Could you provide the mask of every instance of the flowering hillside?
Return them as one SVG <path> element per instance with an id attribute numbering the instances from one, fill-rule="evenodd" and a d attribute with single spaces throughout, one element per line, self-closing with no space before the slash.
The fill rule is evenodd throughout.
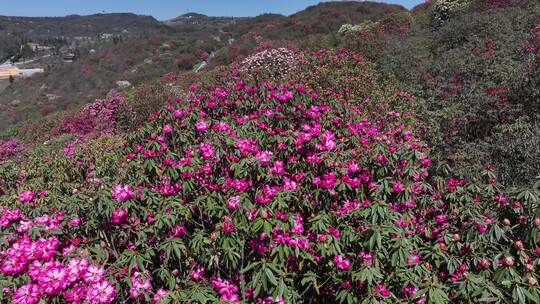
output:
<path id="1" fill-rule="evenodd" d="M 350 35 L 349 48 L 308 50 L 264 49 L 228 66 L 199 74 L 165 74 L 161 81 L 92 102 L 78 111 L 28 125 L 18 133 L 21 139 L 0 140 L 0 302 L 22 304 L 61 303 L 261 303 L 540 303 L 540 192 L 532 187 L 511 188 L 500 182 L 493 165 L 485 165 L 481 171 L 471 170 L 467 176 L 456 174 L 453 165 L 442 161 L 440 143 L 434 137 L 447 122 L 451 108 L 425 102 L 433 91 L 421 92 L 416 83 L 419 71 L 388 72 L 411 58 L 406 54 L 385 65 L 380 59 L 418 39 L 414 24 L 426 16 L 401 13 L 373 22 L 342 27 L 341 34 Z M 509 89 L 476 75 L 473 81 L 489 87 L 489 100 L 501 102 Z M 534 46 L 536 57 L 537 28 L 522 36 Z M 463 110 L 474 103 L 466 94 L 463 99 L 453 98 Z M 480 105 L 469 110 L 482 115 Z M 376 45 L 382 52 L 378 55 L 373 52 Z M 410 80 L 402 75 L 411 72 Z"/>
<path id="2" fill-rule="evenodd" d="M 2 168 L 3 190 L 1 276 L 4 301 L 16 303 L 60 302 L 81 303 L 201 303 L 216 302 L 299 303 L 309 302 L 386 303 L 398 302 L 437 303 L 487 300 L 538 302 L 539 292 L 536 269 L 540 252 L 537 241 L 540 219 L 534 216 L 538 195 L 528 190 L 517 195 L 504 193 L 489 170 L 473 181 L 439 174 L 430 159 L 430 149 L 418 135 L 414 99 L 395 84 L 378 82 L 378 74 L 361 54 L 347 51 L 323 51 L 305 54 L 303 63 L 281 82 L 240 74 L 234 69 L 218 76 L 211 85 L 191 85 L 181 98 L 170 100 L 134 133 L 120 137 L 97 122 L 84 124 L 68 119 L 52 131 L 56 136 L 67 131 L 78 138 L 71 148 L 54 157 L 40 156 L 21 163 L 6 163 Z M 82 111 L 113 121 L 123 100 L 118 98 L 88 106 Z"/>

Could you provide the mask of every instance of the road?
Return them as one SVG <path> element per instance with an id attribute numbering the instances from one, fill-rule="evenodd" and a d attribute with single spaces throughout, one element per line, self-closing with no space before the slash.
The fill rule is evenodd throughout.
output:
<path id="1" fill-rule="evenodd" d="M 194 71 L 194 72 L 198 72 L 202 69 L 206 68 L 210 63 L 213 58 L 215 57 L 216 53 L 217 52 L 213 52 L 208 56 L 207 60 L 203 61 L 195 66 Z"/>

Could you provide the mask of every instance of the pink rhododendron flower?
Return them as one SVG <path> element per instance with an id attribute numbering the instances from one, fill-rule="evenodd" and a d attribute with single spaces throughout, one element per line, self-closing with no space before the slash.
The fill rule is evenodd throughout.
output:
<path id="1" fill-rule="evenodd" d="M 33 284 L 27 284 L 18 288 L 14 293 L 12 297 L 13 304 L 37 304 L 40 300 L 42 295 L 40 289 L 37 285 Z"/>
<path id="2" fill-rule="evenodd" d="M 238 287 L 234 284 L 227 280 L 226 280 L 219 278 L 213 278 L 211 283 L 213 288 L 218 291 L 219 295 L 220 295 L 221 301 L 235 303 L 239 301 L 238 291 L 239 291 Z"/>
<path id="3" fill-rule="evenodd" d="M 162 129 L 163 129 L 163 133 L 167 134 L 171 134 L 173 131 L 173 126 L 169 124 L 165 124 L 167 125 L 164 125 Z"/>
<path id="4" fill-rule="evenodd" d="M 127 212 L 124 208 L 115 208 L 112 213 L 111 218 L 111 223 L 118 225 L 122 224 L 127 223 L 128 219 Z"/>
<path id="5" fill-rule="evenodd" d="M 317 146 L 318 150 L 323 151 L 332 151 L 336 148 L 335 137 L 334 133 L 328 130 L 325 130 L 322 135 L 320 145 Z"/>
<path id="6" fill-rule="evenodd" d="M 68 225 L 72 227 L 76 227 L 82 224 L 82 220 L 78 217 L 76 217 L 71 219 L 70 219 L 68 223 Z"/>
<path id="7" fill-rule="evenodd" d="M 87 288 L 81 285 L 76 285 L 71 290 L 63 292 L 63 296 L 66 301 L 72 303 L 80 304 L 84 303 L 85 300 L 87 296 Z"/>
<path id="8" fill-rule="evenodd" d="M 163 289 L 158 289 L 155 294 L 154 294 L 152 298 L 152 302 L 155 304 L 160 304 L 164 297 L 166 297 L 169 293 L 169 292 Z"/>
<path id="9" fill-rule="evenodd" d="M 133 190 L 130 185 L 121 185 L 119 184 L 115 185 L 112 191 L 112 198 L 120 202 L 124 202 L 129 200 L 133 198 L 134 194 Z"/>
<path id="10" fill-rule="evenodd" d="M 152 287 L 149 279 L 144 277 L 142 273 L 138 272 L 135 272 L 132 276 L 130 280 L 131 282 L 130 294 L 131 298 L 136 299 L 151 291 Z"/>
<path id="11" fill-rule="evenodd" d="M 174 225 L 172 232 L 171 230 L 170 236 L 175 237 L 181 238 L 182 237 L 185 235 L 187 230 L 186 229 L 184 225 L 176 225 L 175 227 Z"/>
<path id="12" fill-rule="evenodd" d="M 404 191 L 404 184 L 398 181 L 394 181 L 393 183 L 392 181 L 392 190 L 396 193 L 400 193 Z"/>
<path id="13" fill-rule="evenodd" d="M 205 271 L 204 267 L 200 265 L 196 265 L 194 268 L 189 271 L 189 275 L 192 280 L 197 281 L 201 280 L 203 277 L 205 273 Z"/>
<path id="14" fill-rule="evenodd" d="M 239 208 L 240 198 L 241 200 L 240 196 L 233 196 L 228 199 L 226 203 L 227 208 L 231 210 L 236 210 Z"/>
<path id="15" fill-rule="evenodd" d="M 35 198 L 35 193 L 30 190 L 26 190 L 28 191 L 24 191 L 20 193 L 19 194 L 19 198 L 20 202 L 24 203 L 28 203 L 33 201 Z"/>
<path id="16" fill-rule="evenodd" d="M 173 113 L 174 118 L 178 119 L 179 118 L 183 117 L 185 115 L 185 111 L 184 110 L 176 109 Z"/>
<path id="17" fill-rule="evenodd" d="M 102 268 L 98 266 L 92 265 L 87 267 L 87 269 L 83 276 L 85 282 L 88 283 L 94 283 L 92 284 L 98 283 L 104 280 L 105 276 L 105 272 L 103 268 Z"/>
<path id="18" fill-rule="evenodd" d="M 271 156 L 272 158 L 273 153 L 269 151 L 259 151 L 256 156 L 259 162 L 262 166 L 268 166 L 270 162 Z"/>
<path id="19" fill-rule="evenodd" d="M 221 231 L 226 234 L 230 234 L 234 232 L 235 231 L 235 227 L 231 217 L 229 216 L 224 216 L 223 219 L 223 225 Z"/>
<path id="20" fill-rule="evenodd" d="M 347 259 L 342 256 L 344 255 L 336 255 L 333 261 L 335 265 L 338 269 L 344 270 L 348 270 L 350 266 L 350 261 Z"/>
<path id="21" fill-rule="evenodd" d="M 207 121 L 204 121 L 200 120 L 195 123 L 196 131 L 199 132 L 203 132 L 207 131 L 210 125 Z"/>
<path id="22" fill-rule="evenodd" d="M 419 264 L 421 260 L 420 254 L 419 254 L 416 252 L 411 252 L 409 256 L 409 257 L 406 258 L 406 264 L 410 266 L 413 265 Z"/>
<path id="23" fill-rule="evenodd" d="M 275 161 L 273 165 L 270 169 L 268 173 L 271 174 L 283 175 L 285 172 L 284 168 L 284 164 L 283 161 L 278 161 L 280 160 L 276 161 Z"/>
<path id="24" fill-rule="evenodd" d="M 116 296 L 116 291 L 114 287 L 107 281 L 101 281 L 90 286 L 87 291 L 86 298 L 89 304 L 109 304 L 113 302 Z"/>
<path id="25" fill-rule="evenodd" d="M 205 159 L 210 159 L 213 157 L 214 153 L 213 147 L 211 143 L 202 143 L 199 145 L 199 149 L 204 160 Z"/>
<path id="26" fill-rule="evenodd" d="M 375 286 L 373 290 L 382 297 L 385 298 L 390 296 L 390 290 L 384 285 L 380 284 L 376 286 Z"/>

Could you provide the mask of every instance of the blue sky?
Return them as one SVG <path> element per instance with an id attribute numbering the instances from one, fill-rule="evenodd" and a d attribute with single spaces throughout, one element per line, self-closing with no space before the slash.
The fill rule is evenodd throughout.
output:
<path id="1" fill-rule="evenodd" d="M 62 16 L 72 14 L 87 15 L 102 12 L 130 12 L 147 15 L 151 15 L 160 20 L 170 19 L 187 12 L 196 12 L 214 16 L 253 16 L 268 12 L 284 14 L 288 15 L 303 9 L 307 6 L 319 3 L 322 0 L 21 0 L 3 0 L 4 4 L 0 9 L 0 15 L 19 16 Z M 381 2 L 396 3 L 409 8 L 424 0 L 388 0 Z"/>

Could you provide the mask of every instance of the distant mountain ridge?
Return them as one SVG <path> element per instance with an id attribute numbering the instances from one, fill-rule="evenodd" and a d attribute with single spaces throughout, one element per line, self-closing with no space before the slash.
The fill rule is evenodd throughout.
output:
<path id="1" fill-rule="evenodd" d="M 112 13 L 108 14 L 97 14 L 85 16 L 73 15 L 62 17 L 28 17 L 6 16 L 0 16 L 0 33 L 12 33 L 27 37 L 53 37 L 60 36 L 64 37 L 89 36 L 104 33 L 128 33 L 135 34 L 155 32 L 163 28 L 163 24 L 151 16 L 146 16 L 129 13 Z"/>
<path id="2" fill-rule="evenodd" d="M 245 20 L 250 18 L 248 17 L 218 17 L 220 16 L 213 17 L 202 14 L 192 12 L 177 17 L 172 19 L 163 21 L 163 24 L 173 28 L 181 30 L 186 29 L 200 30 L 203 29 L 221 29 L 228 25 L 235 24 L 239 20 Z"/>
<path id="3" fill-rule="evenodd" d="M 239 22 L 244 23 L 243 26 L 261 23 L 262 20 L 275 22 L 291 20 L 306 24 L 314 23 L 313 18 L 325 18 L 329 20 L 339 15 L 335 20 L 336 26 L 345 19 L 354 23 L 359 18 L 363 19 L 370 15 L 375 16 L 389 12 L 406 11 L 404 7 L 400 5 L 366 1 L 329 1 L 310 6 L 289 16 L 279 14 L 269 13 L 251 17 L 210 16 L 193 12 L 187 13 L 166 21 L 160 21 L 151 16 L 128 13 L 108 13 L 88 15 L 70 15 L 62 17 L 34 17 L 0 16 L 0 35 L 10 33 L 28 38 L 90 36 L 105 33 L 117 34 L 121 33 L 142 34 L 150 34 L 170 28 L 178 30 L 211 30 L 222 29 L 234 25 Z"/>

